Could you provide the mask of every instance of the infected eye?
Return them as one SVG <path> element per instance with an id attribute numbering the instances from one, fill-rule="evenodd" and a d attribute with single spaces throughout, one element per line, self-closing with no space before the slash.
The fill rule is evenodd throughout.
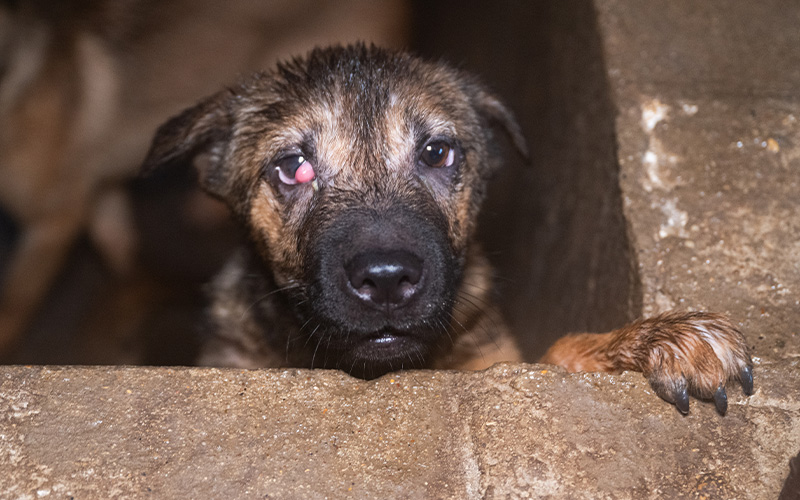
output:
<path id="1" fill-rule="evenodd" d="M 426 165 L 433 168 L 447 167 L 452 166 L 455 160 L 455 150 L 447 143 L 440 141 L 430 143 L 424 147 L 420 156 L 420 160 Z"/>
<path id="2" fill-rule="evenodd" d="M 294 155 L 285 158 L 277 162 L 275 167 L 278 173 L 278 176 L 281 182 L 288 185 L 307 183 L 315 179 L 315 173 L 313 165 L 302 155 Z"/>

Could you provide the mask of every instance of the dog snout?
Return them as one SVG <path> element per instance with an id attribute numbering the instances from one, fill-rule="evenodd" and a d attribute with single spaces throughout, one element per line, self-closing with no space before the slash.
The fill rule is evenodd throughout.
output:
<path id="1" fill-rule="evenodd" d="M 345 269 L 348 280 L 349 290 L 360 300 L 380 308 L 390 308 L 405 305 L 413 299 L 422 285 L 424 264 L 422 259 L 413 253 L 406 251 L 368 251 L 358 255 L 345 265 Z"/>
<path id="2" fill-rule="evenodd" d="M 318 205 L 316 210 L 326 210 L 327 224 L 315 227 L 317 235 L 309 240 L 310 248 L 302 250 L 310 257 L 307 273 L 309 304 L 315 319 L 322 319 L 343 337 L 343 343 L 355 343 L 376 338 L 385 334 L 413 336 L 415 342 L 435 342 L 440 332 L 432 332 L 430 326 L 445 323 L 449 317 L 449 309 L 458 280 L 458 261 L 452 253 L 439 212 L 433 211 L 419 213 L 404 206 L 392 205 L 382 209 L 356 207 L 331 217 L 337 207 Z M 424 204 L 412 200 L 405 204 L 419 208 Z M 319 220 L 312 215 L 309 220 Z"/>

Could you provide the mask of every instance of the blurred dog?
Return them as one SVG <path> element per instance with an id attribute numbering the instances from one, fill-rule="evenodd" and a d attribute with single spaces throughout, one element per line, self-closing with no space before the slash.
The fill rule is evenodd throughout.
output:
<path id="1" fill-rule="evenodd" d="M 239 75 L 272 64 L 281 55 L 332 41 L 367 39 L 394 45 L 403 43 L 406 10 L 402 0 L 349 0 L 320 4 L 311 0 L 238 0 L 223 2 L 208 0 L 173 0 L 150 2 L 143 0 L 70 0 L 65 1 L 21 0 L 0 2 L 0 207 L 20 225 L 21 233 L 10 260 L 3 265 L 5 278 L 0 289 L 0 354 L 8 351 L 23 332 L 63 264 L 72 242 L 86 229 L 111 267 L 121 273 L 130 268 L 135 245 L 130 210 L 121 182 L 137 172 L 156 124 Z"/>
<path id="2" fill-rule="evenodd" d="M 489 265 L 473 239 L 476 218 L 490 175 L 501 164 L 494 129 L 503 130 L 523 154 L 526 141 L 508 109 L 472 77 L 445 65 L 425 62 L 410 55 L 362 45 L 321 49 L 213 95 L 167 122 L 158 130 L 144 169 L 195 159 L 203 188 L 226 202 L 249 234 L 251 245 L 235 255 L 213 284 L 212 331 L 201 361 L 206 364 L 248 367 L 325 367 L 342 369 L 358 377 L 373 378 L 394 370 L 419 367 L 480 369 L 499 361 L 520 361 L 514 340 L 491 310 Z M 542 360 L 575 371 L 644 371 L 657 393 L 687 413 L 689 393 L 714 401 L 721 414 L 727 409 L 726 382 L 738 378 L 748 394 L 752 392 L 751 362 L 742 335 L 723 316 L 701 313 L 674 313 L 640 321 L 611 333 L 567 336 L 555 344 Z"/>

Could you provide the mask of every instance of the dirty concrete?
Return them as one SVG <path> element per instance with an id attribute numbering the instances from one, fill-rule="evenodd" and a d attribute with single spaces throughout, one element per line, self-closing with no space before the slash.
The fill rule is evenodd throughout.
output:
<path id="1" fill-rule="evenodd" d="M 419 371 L 394 374 L 367 383 L 334 371 L 256 371 L 160 368 L 0 367 L 0 483 L 3 498 L 415 498 L 775 498 L 788 468 L 788 459 L 800 446 L 800 412 L 798 359 L 757 366 L 759 389 L 748 399 L 732 387 L 728 415 L 720 418 L 711 405 L 693 402 L 690 415 L 684 417 L 654 395 L 640 373 L 612 376 L 596 374 L 570 375 L 545 365 L 500 365 L 484 373 Z"/>

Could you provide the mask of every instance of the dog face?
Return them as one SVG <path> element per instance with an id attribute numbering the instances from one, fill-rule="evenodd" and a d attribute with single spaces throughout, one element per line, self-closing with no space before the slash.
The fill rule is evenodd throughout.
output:
<path id="1" fill-rule="evenodd" d="M 275 285 L 287 296 L 298 325 L 311 325 L 312 334 L 327 340 L 329 356 L 336 366 L 367 362 L 378 372 L 400 360 L 424 360 L 442 342 L 453 320 L 452 307 L 464 273 L 478 210 L 484 195 L 486 180 L 499 163 L 491 126 L 499 123 L 523 152 L 525 143 L 508 110 L 473 79 L 448 67 L 428 63 L 408 55 L 360 45 L 318 50 L 207 99 L 160 127 L 144 168 L 194 157 L 204 188 L 226 201 L 246 229 L 258 254 L 270 268 Z"/>

